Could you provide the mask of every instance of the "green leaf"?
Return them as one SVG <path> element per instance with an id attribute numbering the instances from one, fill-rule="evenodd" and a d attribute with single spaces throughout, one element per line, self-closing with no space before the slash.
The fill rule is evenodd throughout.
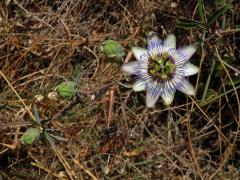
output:
<path id="1" fill-rule="evenodd" d="M 208 74 L 208 77 L 206 83 L 204 83 L 205 85 L 204 91 L 202 96 L 202 100 L 204 100 L 207 95 L 207 93 L 209 90 L 209 88 L 212 77 L 216 63 L 216 60 L 214 59 L 211 60 L 211 65 L 210 70 Z"/>
<path id="2" fill-rule="evenodd" d="M 204 2 L 203 0 L 198 0 L 198 10 L 200 17 L 202 23 L 206 24 L 207 23 L 206 14 Z"/>
<path id="3" fill-rule="evenodd" d="M 44 131 L 44 133 L 45 137 L 50 144 L 54 149 L 55 146 L 55 139 L 54 138 L 50 136 L 48 132 Z"/>
<path id="4" fill-rule="evenodd" d="M 73 69 L 71 77 L 73 81 L 74 80 L 75 81 L 79 79 L 80 74 L 83 69 L 83 68 L 82 64 L 76 64 Z"/>
<path id="5" fill-rule="evenodd" d="M 59 96 L 60 97 L 66 99 L 71 98 L 76 95 L 76 88 L 75 88 L 76 86 L 74 82 L 72 81 L 67 81 L 65 82 L 64 82 L 58 85 L 57 88 L 57 92 Z"/>
<path id="6" fill-rule="evenodd" d="M 117 42 L 113 40 L 107 40 L 103 42 L 100 46 L 101 51 L 107 56 L 105 57 L 111 58 L 115 58 L 117 60 L 121 60 L 124 55 L 125 55 L 123 47 Z"/>
<path id="7" fill-rule="evenodd" d="M 217 19 L 225 13 L 228 9 L 227 7 L 223 7 L 214 12 L 208 20 L 208 23 L 206 24 L 210 25 L 214 23 Z"/>
<path id="8" fill-rule="evenodd" d="M 50 136 L 59 141 L 67 141 L 69 140 L 60 136 L 54 135 L 50 133 L 48 133 Z"/>
<path id="9" fill-rule="evenodd" d="M 40 130 L 37 128 L 30 128 L 26 130 L 20 139 L 22 144 L 31 145 L 34 143 L 35 143 L 39 140 L 40 134 Z"/>
<path id="10" fill-rule="evenodd" d="M 226 74 L 225 70 L 223 66 L 220 62 L 217 62 L 216 66 L 215 67 L 215 72 L 216 70 L 215 77 L 219 77 L 224 75 Z M 222 58 L 224 62 L 228 64 L 232 64 L 234 60 L 234 58 L 228 54 L 224 54 Z"/>
<path id="11" fill-rule="evenodd" d="M 204 106 L 205 105 L 209 102 L 213 102 L 211 103 L 217 102 L 216 96 L 217 97 L 218 96 L 218 92 L 214 91 L 216 90 L 210 89 L 207 91 L 206 98 L 204 99 L 200 102 L 200 106 Z"/>
<path id="12" fill-rule="evenodd" d="M 187 30 L 194 28 L 198 28 L 203 29 L 207 28 L 205 27 L 207 26 L 202 23 L 198 21 L 193 20 L 189 19 L 179 18 L 177 20 L 177 27 L 180 28 L 189 29 Z"/>
<path id="13" fill-rule="evenodd" d="M 38 109 L 36 104 L 33 105 L 34 115 L 35 119 L 38 125 L 41 126 L 41 120 L 39 114 Z"/>
<path id="14" fill-rule="evenodd" d="M 240 78 L 239 77 L 235 77 L 231 79 L 233 80 L 232 81 L 229 79 L 224 82 L 225 85 L 232 86 L 234 84 L 235 85 L 239 84 L 240 82 Z M 233 81 L 233 84 L 232 83 Z"/>

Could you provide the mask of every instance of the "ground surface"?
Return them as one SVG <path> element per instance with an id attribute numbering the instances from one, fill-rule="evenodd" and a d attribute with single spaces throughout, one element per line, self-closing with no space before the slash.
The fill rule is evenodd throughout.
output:
<path id="1" fill-rule="evenodd" d="M 189 0 L 178 0 L 174 1 L 164 0 L 55 0 L 1 0 L 0 5 L 0 142 L 0 179 L 168 179 L 220 179 L 237 179 L 240 175 L 239 169 L 240 165 L 240 139 L 239 70 L 239 55 L 240 9 L 238 1 L 222 0 L 205 1 Z M 178 48 L 193 43 L 198 43 L 198 50 L 190 61 L 201 68 L 199 74 L 189 78 L 190 82 L 197 88 L 197 96 L 190 98 L 178 91 L 171 107 L 166 107 L 160 99 L 155 108 L 149 109 L 145 107 L 145 93 L 137 93 L 123 85 L 130 85 L 134 83 L 134 76 L 124 76 L 120 68 L 123 63 L 134 59 L 131 53 L 131 45 L 146 47 L 146 33 L 150 31 L 156 31 L 163 40 L 170 32 L 176 35 Z M 78 85 L 78 97 L 66 100 L 61 99 L 47 98 L 50 92 L 54 92 L 57 85 L 68 80 L 74 80 Z M 123 46 L 126 55 L 120 60 L 108 60 L 100 50 L 99 45 L 107 39 L 114 39 Z M 25 131 L 31 127 L 40 127 L 30 122 L 36 117 L 36 111 L 42 120 L 43 131 L 39 141 L 30 146 L 21 144 L 19 139 Z M 68 141 L 56 141 L 55 144 L 44 135 L 45 129 L 51 129 L 51 133 L 64 137 Z M 42 100 L 36 99 L 36 95 L 45 96 Z"/>

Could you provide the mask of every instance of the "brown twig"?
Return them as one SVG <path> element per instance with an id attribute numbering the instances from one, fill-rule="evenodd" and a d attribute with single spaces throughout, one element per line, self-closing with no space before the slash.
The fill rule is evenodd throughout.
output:
<path id="1" fill-rule="evenodd" d="M 116 90 L 112 89 L 111 88 L 110 93 L 109 108 L 109 112 L 107 120 L 107 128 L 111 127 L 110 126 L 111 118 L 113 109 L 114 101 L 114 91 Z"/>
<path id="2" fill-rule="evenodd" d="M 74 160 L 74 163 L 81 169 L 86 173 L 94 180 L 98 180 L 94 174 L 89 170 L 86 168 L 81 164 L 80 163 L 78 160 Z"/>

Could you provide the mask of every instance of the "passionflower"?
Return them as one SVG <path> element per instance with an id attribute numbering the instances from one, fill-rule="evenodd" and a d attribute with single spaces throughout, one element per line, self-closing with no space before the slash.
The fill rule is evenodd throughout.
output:
<path id="1" fill-rule="evenodd" d="M 162 42 L 154 32 L 150 32 L 147 36 L 148 45 L 146 49 L 139 47 L 132 47 L 132 51 L 137 61 L 127 63 L 122 65 L 122 70 L 127 73 L 136 75 L 136 81 L 133 86 L 133 91 L 141 91 L 146 90 L 146 107 L 153 107 L 160 96 L 163 100 L 166 105 L 170 105 L 173 101 L 176 90 L 178 90 L 188 95 L 195 95 L 195 89 L 191 84 L 186 78 L 186 76 L 190 76 L 196 74 L 198 71 L 198 67 L 188 62 L 191 57 L 196 51 L 196 47 L 193 45 L 189 45 L 185 47 L 176 49 L 176 37 L 171 34 Z"/>

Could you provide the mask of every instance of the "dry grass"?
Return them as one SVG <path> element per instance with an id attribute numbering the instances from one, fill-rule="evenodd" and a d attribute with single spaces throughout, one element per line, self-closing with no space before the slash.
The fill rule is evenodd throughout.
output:
<path id="1" fill-rule="evenodd" d="M 232 7 L 221 15 L 207 29 L 195 28 L 187 30 L 177 26 L 177 18 L 200 20 L 202 16 L 198 14 L 197 0 L 184 1 L 110 0 L 51 0 L 47 1 L 41 0 L 8 0 L 0 2 L 0 148 L 0 179 L 133 179 L 235 179 L 240 176 L 239 168 L 240 164 L 240 138 L 239 70 L 239 45 L 240 20 L 239 13 L 240 7 L 237 1 L 232 1 Z M 172 107 L 165 107 L 160 99 L 154 109 L 145 108 L 145 93 L 137 93 L 117 83 L 132 84 L 135 80 L 131 77 L 124 76 L 120 69 L 120 65 L 125 61 L 133 60 L 130 50 L 131 45 L 146 46 L 146 31 L 157 31 L 162 39 L 172 32 L 177 36 L 177 45 L 182 46 L 192 43 L 199 42 L 198 52 L 192 57 L 192 62 L 200 67 L 200 73 L 189 80 L 197 87 L 197 95 L 193 98 L 177 93 Z M 57 142 L 56 147 L 52 146 L 43 138 L 36 144 L 32 146 L 22 145 L 19 140 L 23 132 L 30 127 L 34 103 L 38 107 L 41 119 L 46 120 L 43 128 L 49 128 L 68 139 L 68 142 Z M 48 93 L 53 91 L 58 84 L 66 80 L 70 80 L 75 67 L 78 67 L 78 88 L 82 104 L 75 100 L 68 101 L 59 99 L 53 100 L 47 98 Z M 99 46 L 105 39 L 114 39 L 122 44 L 127 55 L 121 62 L 111 62 L 99 51 Z M 205 14 L 208 19 L 218 8 L 219 4 L 230 1 L 218 0 L 205 3 Z M 44 100 L 36 103 L 35 96 L 40 94 L 45 96 Z"/>

